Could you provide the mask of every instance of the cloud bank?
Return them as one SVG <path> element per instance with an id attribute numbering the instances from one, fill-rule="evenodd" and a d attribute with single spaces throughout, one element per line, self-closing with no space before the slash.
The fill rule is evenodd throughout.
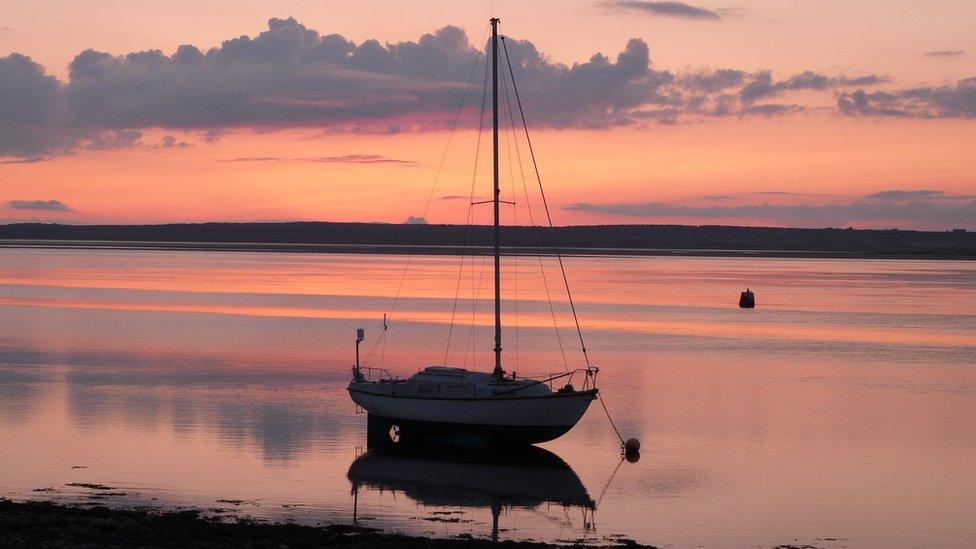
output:
<path id="1" fill-rule="evenodd" d="M 947 58 L 960 57 L 965 55 L 965 51 L 961 50 L 935 50 L 933 51 L 925 52 L 923 56 L 930 57 L 943 58 Z"/>
<path id="2" fill-rule="evenodd" d="M 11 200 L 6 204 L 10 209 L 27 210 L 57 211 L 60 212 L 69 212 L 73 210 L 59 200 L 53 199 L 48 200 Z"/>
<path id="3" fill-rule="evenodd" d="M 382 44 L 373 38 L 357 44 L 337 34 L 322 34 L 291 19 L 270 19 L 267 30 L 254 37 L 239 36 L 206 51 L 191 45 L 182 45 L 169 55 L 153 50 L 116 55 L 86 49 L 71 62 L 67 81 L 61 82 L 29 57 L 16 53 L 0 58 L 0 157 L 17 159 L 49 157 L 80 149 L 107 150 L 140 145 L 144 129 L 155 128 L 197 133 L 209 143 L 238 128 L 268 131 L 290 128 L 313 128 L 321 131 L 398 133 L 438 130 L 450 127 L 470 76 L 479 86 L 483 70 L 473 66 L 482 46 L 472 44 L 462 29 L 448 26 L 413 41 Z M 547 128 L 601 129 L 656 123 L 666 124 L 732 116 L 783 116 L 804 112 L 811 108 L 786 97 L 797 92 L 828 94 L 838 113 L 850 116 L 941 118 L 976 117 L 976 79 L 970 78 L 950 85 L 897 90 L 868 89 L 891 84 L 885 75 L 843 76 L 807 71 L 778 79 L 769 71 L 744 71 L 732 68 L 712 68 L 677 72 L 653 66 L 647 43 L 633 38 L 613 57 L 600 54 L 570 65 L 556 62 L 525 40 L 505 40 L 532 125 Z M 709 11 L 679 2 L 613 2 L 615 6 L 683 17 L 709 18 Z M 469 128 L 477 124 L 475 91 L 461 122 Z M 166 137 L 157 147 L 181 147 L 182 142 Z"/>
<path id="4" fill-rule="evenodd" d="M 804 227 L 887 226 L 919 227 L 932 229 L 969 228 L 976 227 L 976 197 L 967 195 L 953 195 L 937 190 L 885 190 L 849 201 L 820 205 L 798 204 L 774 204 L 770 203 L 730 205 L 691 205 L 656 202 L 634 203 L 578 203 L 567 206 L 567 210 L 639 218 L 643 221 L 665 218 L 675 219 L 736 220 L 758 221 L 783 226 Z"/>
<path id="5" fill-rule="evenodd" d="M 336 156 L 291 158 L 279 157 L 242 157 L 224 160 L 227 162 L 287 162 L 310 163 L 343 164 L 391 164 L 403 166 L 417 166 L 416 161 L 397 159 L 375 154 L 348 154 Z"/>
<path id="6" fill-rule="evenodd" d="M 850 116 L 934 119 L 945 118 L 976 118 L 976 77 L 960 80 L 954 85 L 935 87 L 926 86 L 888 92 L 884 91 L 867 92 L 863 89 L 842 93 L 838 96 L 837 105 L 840 112 Z"/>
<path id="7" fill-rule="evenodd" d="M 721 16 L 718 12 L 676 1 L 651 1 L 631 0 L 602 1 L 600 3 L 604 8 L 622 10 L 651 16 L 668 17 L 697 20 L 721 20 Z"/>

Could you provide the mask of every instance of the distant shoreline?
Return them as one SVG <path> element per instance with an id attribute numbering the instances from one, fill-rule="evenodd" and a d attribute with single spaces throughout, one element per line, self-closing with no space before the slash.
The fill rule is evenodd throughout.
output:
<path id="1" fill-rule="evenodd" d="M 502 227 L 500 244 L 504 255 L 553 255 L 557 252 L 574 256 L 670 256 L 898 259 L 976 259 L 976 232 L 961 230 L 940 232 L 892 230 L 824 229 L 663 225 L 601 225 L 546 227 Z M 405 225 L 374 223 L 294 222 L 286 223 L 210 223 L 150 225 L 70 225 L 31 223 L 0 225 L 0 248 L 119 249 L 261 252 L 474 255 L 491 254 L 494 235 L 492 227 L 453 225 Z"/>
<path id="2" fill-rule="evenodd" d="M 295 253 L 404 255 L 492 255 L 492 248 L 484 246 L 473 247 L 422 245 L 412 246 L 402 245 L 270 243 L 114 241 L 30 240 L 0 239 L 0 248 L 68 249 L 79 250 L 134 250 Z M 786 258 L 846 259 L 881 259 L 976 260 L 976 257 L 927 255 L 885 254 L 854 252 L 771 250 L 614 248 L 591 248 L 561 247 L 557 250 L 563 257 L 604 257 L 625 256 L 681 257 Z M 502 247 L 502 256 L 556 256 L 556 248 Z"/>

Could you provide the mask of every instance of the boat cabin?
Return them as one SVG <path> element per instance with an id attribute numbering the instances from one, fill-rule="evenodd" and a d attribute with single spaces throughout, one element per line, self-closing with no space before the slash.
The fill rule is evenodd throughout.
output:
<path id="1" fill-rule="evenodd" d="M 430 366 L 404 380 L 398 380 L 393 383 L 385 383 L 375 388 L 385 393 L 401 396 L 414 396 L 428 398 L 489 398 L 511 394 L 515 396 L 547 396 L 553 394 L 547 384 L 525 378 L 509 377 L 499 378 L 490 373 L 474 372 L 462 368 L 441 366 Z"/>

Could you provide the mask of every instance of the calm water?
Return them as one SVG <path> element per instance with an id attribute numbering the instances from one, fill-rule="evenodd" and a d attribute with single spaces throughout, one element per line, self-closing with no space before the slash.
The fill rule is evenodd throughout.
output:
<path id="1" fill-rule="evenodd" d="M 459 268 L 457 257 L 414 257 L 386 337 L 380 338 L 382 313 L 388 310 L 408 259 L 404 256 L 150 251 L 0 249 L 0 496 L 161 507 L 196 506 L 218 513 L 307 523 L 352 522 L 416 534 L 489 536 L 495 513 L 501 538 L 605 541 L 619 535 L 658 545 L 753 546 L 799 542 L 822 546 L 966 546 L 976 538 L 976 268 L 973 262 L 702 258 L 570 258 L 567 262 L 592 360 L 601 367 L 600 386 L 623 434 L 643 440 L 640 462 L 620 464 L 616 438 L 597 404 L 572 432 L 529 457 L 505 458 L 365 453 L 365 422 L 346 395 L 356 327 L 366 327 L 369 363 L 406 375 L 427 364 L 491 368 L 490 279 L 480 257 Z M 504 294 L 520 301 L 505 303 L 507 368 L 529 376 L 564 369 L 537 260 L 522 258 L 504 265 L 519 281 L 510 279 Z M 563 299 L 554 306 L 568 368 L 583 364 Z M 758 310 L 738 310 L 736 297 L 747 285 L 756 290 Z M 457 280 L 461 281 L 450 348 L 447 342 Z M 560 298 L 557 272 L 546 259 L 551 292 Z M 69 483 L 102 484 L 112 490 L 91 489 Z"/>

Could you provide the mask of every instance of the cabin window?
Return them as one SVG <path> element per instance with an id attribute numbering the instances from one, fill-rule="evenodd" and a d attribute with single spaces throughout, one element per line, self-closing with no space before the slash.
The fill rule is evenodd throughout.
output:
<path id="1" fill-rule="evenodd" d="M 442 387 L 438 384 L 421 384 L 419 387 L 418 392 L 422 394 L 439 394 Z"/>
<path id="2" fill-rule="evenodd" d="M 469 387 L 462 385 L 450 385 L 446 387 L 449 394 L 456 394 L 465 393 L 469 392 Z"/>

